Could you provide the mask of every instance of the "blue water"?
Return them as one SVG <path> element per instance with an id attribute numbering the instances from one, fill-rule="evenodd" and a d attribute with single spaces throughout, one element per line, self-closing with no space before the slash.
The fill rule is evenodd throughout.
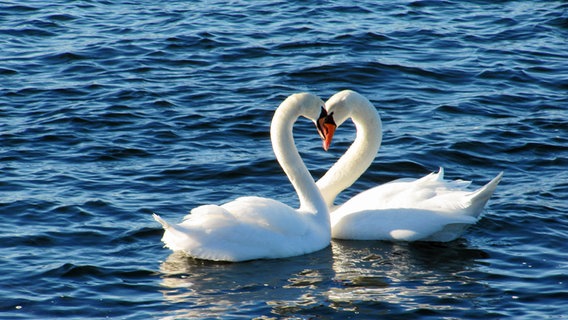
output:
<path id="1" fill-rule="evenodd" d="M 356 5 L 333 1 L 147 1 L 1 1 L 0 11 L 0 319 L 91 318 L 142 319 L 221 318 L 358 319 L 381 318 L 555 319 L 568 317 L 568 4 L 564 1 L 358 1 Z M 473 180 L 478 187 L 503 170 L 506 175 L 488 205 L 481 221 L 455 242 L 445 244 L 336 241 L 322 251 L 300 257 L 233 264 L 191 260 L 162 247 L 160 226 L 151 218 L 152 211 L 177 222 L 194 206 L 228 201 L 242 195 L 266 196 L 297 206 L 297 198 L 273 156 L 268 131 L 273 111 L 287 95 L 306 90 L 325 98 L 346 87 L 364 94 L 376 105 L 384 121 L 384 142 L 374 164 L 342 198 L 399 177 L 419 177 L 444 166 L 448 178 Z M 315 178 L 320 177 L 354 139 L 354 126 L 341 126 L 331 151 L 324 153 L 313 124 L 303 121 L 295 126 L 296 143 Z"/>

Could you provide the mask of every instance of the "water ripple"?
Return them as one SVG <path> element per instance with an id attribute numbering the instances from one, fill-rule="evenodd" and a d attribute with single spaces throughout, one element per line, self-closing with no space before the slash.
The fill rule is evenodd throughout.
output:
<path id="1" fill-rule="evenodd" d="M 568 5 L 562 1 L 467 2 L 418 0 L 383 3 L 366 1 L 348 5 L 330 2 L 298 3 L 280 1 L 184 3 L 177 0 L 165 3 L 99 1 L 2 3 L 0 35 L 0 201 L 3 257 L 0 307 L 8 318 L 186 318 L 190 317 L 295 318 L 350 318 L 354 317 L 411 318 L 551 318 L 564 316 L 567 275 L 565 244 L 567 230 L 568 160 L 566 37 L 568 33 Z M 506 174 L 482 218 L 462 239 L 450 244 L 405 244 L 333 241 L 330 247 L 312 255 L 274 261 L 255 261 L 242 264 L 219 264 L 189 259 L 162 248 L 160 227 L 150 218 L 153 211 L 177 221 L 196 205 L 223 202 L 249 194 L 275 198 L 295 207 L 297 198 L 274 158 L 269 139 L 269 125 L 274 109 L 289 94 L 306 90 L 327 97 L 346 87 L 368 96 L 381 113 L 384 127 L 383 147 L 373 165 L 340 199 L 396 178 L 422 176 L 444 165 L 448 177 L 470 179 L 478 187 L 503 170 Z M 325 154 L 312 124 L 306 121 L 295 125 L 295 139 L 308 167 L 319 177 L 345 151 L 356 133 L 348 122 L 337 131 L 333 148 Z"/>

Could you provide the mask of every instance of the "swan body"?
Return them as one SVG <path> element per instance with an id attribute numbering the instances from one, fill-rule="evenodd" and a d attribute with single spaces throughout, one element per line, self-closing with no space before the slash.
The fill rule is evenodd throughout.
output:
<path id="1" fill-rule="evenodd" d="M 475 191 L 468 190 L 469 182 L 460 180 L 452 181 L 444 180 L 444 169 L 419 179 L 401 179 L 369 189 L 353 197 L 338 207 L 333 203 L 339 193 L 353 184 L 360 175 L 369 167 L 380 147 L 382 136 L 382 127 L 380 118 L 375 108 L 366 98 L 351 90 L 345 90 L 336 94 L 326 102 L 327 117 L 332 117 L 331 121 L 340 125 L 350 117 L 353 121 L 357 130 L 356 139 L 349 149 L 317 183 L 330 210 L 332 234 L 332 238 L 360 240 L 429 241 L 438 241 L 443 242 L 455 240 L 461 236 L 467 227 L 477 222 L 480 214 L 502 177 L 502 172 L 483 187 Z M 324 136 L 329 145 L 331 137 Z"/>
<path id="2" fill-rule="evenodd" d="M 368 240 L 419 241 L 436 241 L 443 242 L 452 241 L 460 237 L 467 228 L 478 221 L 480 214 L 502 177 L 502 173 L 481 188 L 475 191 L 470 191 L 465 188 L 470 184 L 464 181 L 448 181 L 443 179 L 444 171 L 441 167 L 439 173 L 432 173 L 417 180 L 401 179 L 366 190 L 350 199 L 331 213 L 332 237 L 342 239 Z"/>
<path id="3" fill-rule="evenodd" d="M 271 124 L 271 138 L 276 157 L 298 194 L 300 201 L 300 209 L 294 209 L 276 200 L 252 196 L 240 198 L 222 205 L 204 205 L 193 209 L 180 224 L 171 224 L 154 213 L 154 217 L 165 229 L 162 240 L 168 248 L 174 251 L 182 251 L 195 258 L 220 261 L 241 261 L 259 259 L 281 258 L 310 253 L 324 248 L 329 245 L 331 235 L 328 209 L 312 177 L 301 159 L 293 140 L 292 127 L 298 117 L 303 116 L 315 121 L 324 105 L 322 100 L 312 94 L 303 93 L 290 96 L 277 108 Z"/>

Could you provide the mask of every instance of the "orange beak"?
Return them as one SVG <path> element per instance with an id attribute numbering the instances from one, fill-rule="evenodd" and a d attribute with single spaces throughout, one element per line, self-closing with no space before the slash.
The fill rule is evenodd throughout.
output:
<path id="1" fill-rule="evenodd" d="M 336 125 L 331 123 L 325 123 L 322 125 L 323 129 L 323 137 L 322 135 L 323 143 L 323 149 L 327 152 L 331 144 L 334 133 L 336 129 Z"/>
<path id="2" fill-rule="evenodd" d="M 337 127 L 333 118 L 333 112 L 328 115 L 326 110 L 322 107 L 321 113 L 316 123 L 317 130 L 321 137 L 323 141 L 323 150 L 328 151 L 332 141 L 336 128 Z"/>

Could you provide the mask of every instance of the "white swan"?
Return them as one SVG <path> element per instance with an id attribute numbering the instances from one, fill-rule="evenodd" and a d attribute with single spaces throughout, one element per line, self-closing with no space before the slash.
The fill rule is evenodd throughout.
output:
<path id="1" fill-rule="evenodd" d="M 190 256 L 201 259 L 233 262 L 257 259 L 282 258 L 310 253 L 327 247 L 331 240 L 329 215 L 326 205 L 313 179 L 295 147 L 292 129 L 296 120 L 301 116 L 315 121 L 323 110 L 324 102 L 313 94 L 302 93 L 289 96 L 276 110 L 271 125 L 271 138 L 275 156 L 297 192 L 300 202 L 300 209 L 295 209 L 275 200 L 258 197 L 242 197 L 220 206 L 214 205 L 206 205 L 195 208 L 179 225 L 170 224 L 154 213 L 154 218 L 161 223 L 165 230 L 162 240 L 172 251 L 183 251 Z"/>
<path id="2" fill-rule="evenodd" d="M 420 179 L 401 179 L 369 189 L 355 196 L 340 206 L 334 206 L 335 199 L 340 192 L 352 185 L 361 174 L 369 167 L 380 147 L 382 136 L 382 127 L 380 118 L 375 108 L 365 97 L 351 90 L 345 90 L 334 95 L 326 103 L 327 115 L 323 114 L 318 121 L 318 129 L 324 140 L 324 149 L 328 148 L 334 133 L 334 125 L 340 125 L 350 117 L 354 123 L 358 132 L 355 141 L 347 151 L 317 183 L 331 212 L 332 237 L 342 239 L 365 240 L 434 241 L 446 242 L 458 239 L 469 225 L 476 223 L 486 203 L 493 193 L 502 176 L 502 172 L 482 188 L 472 192 L 466 189 L 470 181 L 445 181 L 443 168 L 436 174 L 432 173 Z M 327 125 L 326 131 L 321 129 L 323 123 Z"/>

